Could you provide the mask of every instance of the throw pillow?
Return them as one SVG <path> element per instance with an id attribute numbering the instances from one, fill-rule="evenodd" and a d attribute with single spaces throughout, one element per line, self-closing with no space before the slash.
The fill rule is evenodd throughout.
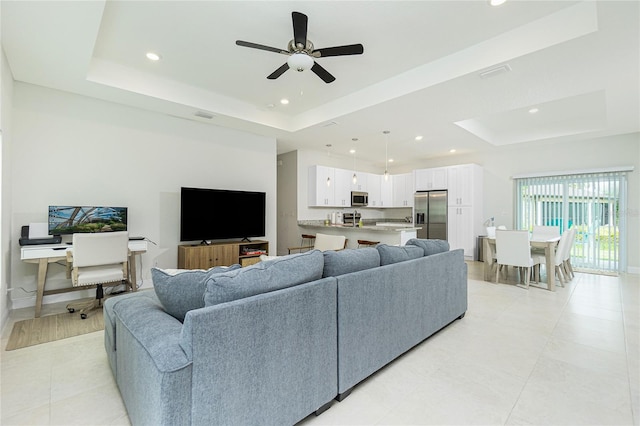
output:
<path id="1" fill-rule="evenodd" d="M 412 245 L 420 247 L 424 250 L 424 256 L 429 256 L 433 254 L 449 251 L 450 247 L 448 242 L 446 240 L 432 239 L 410 239 L 407 243 L 407 245 Z"/>
<path id="2" fill-rule="evenodd" d="M 380 244 L 375 248 L 379 251 L 380 257 L 380 264 L 385 265 L 423 257 L 424 253 L 421 247 L 413 246 L 391 246 L 384 244 Z"/>
<path id="3" fill-rule="evenodd" d="M 264 261 L 230 273 L 214 275 L 207 279 L 204 301 L 206 307 L 259 294 L 277 290 L 320 279 L 322 275 L 324 262 L 322 253 L 318 249 L 307 252 L 283 256 L 276 259 Z"/>
<path id="4" fill-rule="evenodd" d="M 204 295 L 206 287 L 206 279 L 210 276 L 232 271 L 242 267 L 238 264 L 230 266 L 220 266 L 211 268 L 207 270 L 189 270 L 152 268 L 151 270 L 153 283 L 155 292 L 166 312 L 182 322 L 186 314 L 189 310 L 201 308 L 205 306 L 204 301 Z"/>
<path id="5" fill-rule="evenodd" d="M 372 247 L 358 249 L 346 249 L 338 251 L 327 251 L 323 252 L 324 258 L 324 264 L 323 277 L 334 277 L 345 274 L 358 271 L 372 268 L 380 266 L 380 256 L 378 250 Z"/>

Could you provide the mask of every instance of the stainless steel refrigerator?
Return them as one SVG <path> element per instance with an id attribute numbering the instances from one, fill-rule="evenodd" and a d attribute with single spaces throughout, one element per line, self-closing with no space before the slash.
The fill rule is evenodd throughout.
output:
<path id="1" fill-rule="evenodd" d="M 421 239 L 438 239 L 447 240 L 447 190 L 439 190 L 437 191 L 424 191 L 416 192 L 414 205 L 415 215 L 415 227 L 422 227 L 417 232 L 417 237 Z"/>

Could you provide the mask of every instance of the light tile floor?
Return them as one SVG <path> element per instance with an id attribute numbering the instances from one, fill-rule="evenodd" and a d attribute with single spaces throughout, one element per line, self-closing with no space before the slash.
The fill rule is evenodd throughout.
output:
<path id="1" fill-rule="evenodd" d="M 466 316 L 430 338 L 357 386 L 350 396 L 318 417 L 309 416 L 300 425 L 450 424 L 565 425 L 591 424 L 638 425 L 640 420 L 640 275 L 626 275 L 619 277 L 579 274 L 565 288 L 559 287 L 555 293 L 535 288 L 527 290 L 508 284 L 494 284 L 481 281 L 481 264 L 471 262 L 469 270 L 469 308 Z M 103 331 L 9 352 L 1 351 L 0 404 L 2 425 L 122 425 L 130 423 L 110 370 L 103 346 Z M 32 310 L 12 311 L 11 322 L 34 315 Z M 64 312 L 64 305 L 45 307 L 49 313 Z M 3 350 L 11 329 L 10 323 L 2 333 Z"/>

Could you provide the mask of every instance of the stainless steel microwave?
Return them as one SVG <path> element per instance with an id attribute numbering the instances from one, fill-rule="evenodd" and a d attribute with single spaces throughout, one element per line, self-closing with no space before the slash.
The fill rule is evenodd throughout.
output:
<path id="1" fill-rule="evenodd" d="M 368 193 L 366 192 L 360 192 L 352 191 L 351 194 L 351 206 L 354 207 L 363 206 L 367 206 L 368 204 Z"/>

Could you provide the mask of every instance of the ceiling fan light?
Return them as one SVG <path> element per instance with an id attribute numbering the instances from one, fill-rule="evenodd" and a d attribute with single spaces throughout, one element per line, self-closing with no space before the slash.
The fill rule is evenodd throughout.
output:
<path id="1" fill-rule="evenodd" d="M 309 55 L 302 53 L 294 53 L 288 58 L 287 63 L 290 68 L 295 70 L 299 72 L 309 69 L 314 65 L 314 61 Z"/>

